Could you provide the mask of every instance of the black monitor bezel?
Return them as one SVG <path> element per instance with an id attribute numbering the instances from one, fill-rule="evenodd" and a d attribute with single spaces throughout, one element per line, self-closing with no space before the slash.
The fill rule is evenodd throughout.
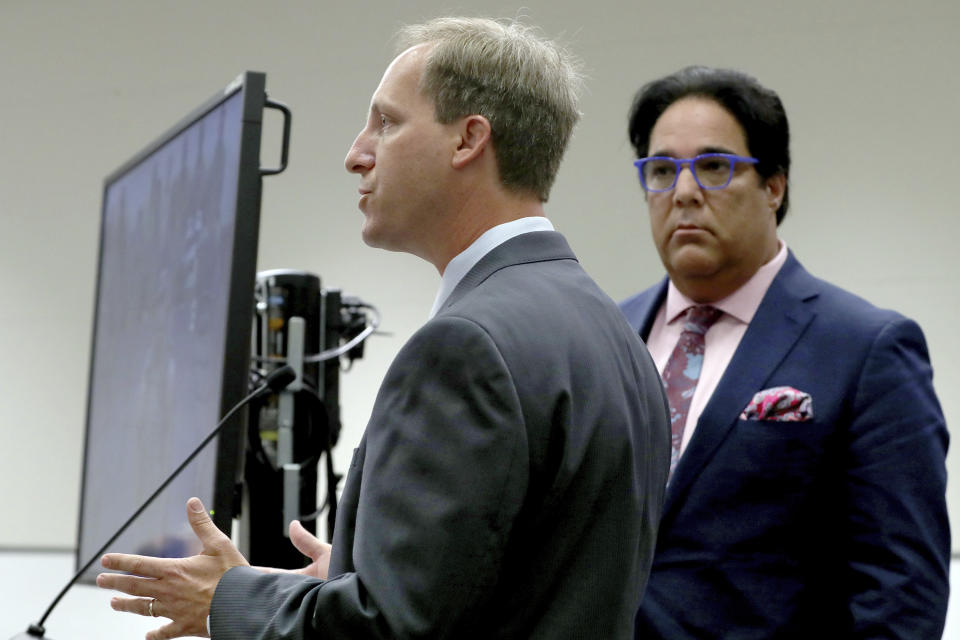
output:
<path id="1" fill-rule="evenodd" d="M 233 248 L 226 320 L 225 343 L 220 405 L 221 416 L 248 393 L 251 331 L 253 316 L 253 300 L 257 258 L 262 180 L 260 149 L 264 110 L 267 99 L 265 88 L 266 76 L 261 72 L 245 71 L 223 89 L 215 94 L 138 152 L 104 179 L 97 267 L 97 280 L 94 300 L 81 478 L 75 567 L 79 570 L 91 558 L 80 558 L 80 550 L 85 516 L 84 491 L 88 470 L 87 466 L 98 321 L 98 302 L 101 292 L 104 228 L 108 189 L 114 183 L 188 128 L 238 93 L 242 93 L 242 117 Z M 241 410 L 226 424 L 216 440 L 217 451 L 214 475 L 214 504 L 207 506 L 217 527 L 229 536 L 237 507 L 236 488 L 242 477 L 243 445 L 247 414 Z M 118 514 L 118 523 L 131 514 Z M 91 582 L 91 577 L 84 577 L 80 582 Z M 198 434 L 198 443 L 202 438 L 205 434 Z"/>

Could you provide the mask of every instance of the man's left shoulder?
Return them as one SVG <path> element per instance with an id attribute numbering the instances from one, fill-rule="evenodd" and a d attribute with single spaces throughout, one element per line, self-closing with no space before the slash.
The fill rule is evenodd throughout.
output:
<path id="1" fill-rule="evenodd" d="M 816 295 L 811 298 L 818 314 L 836 328 L 844 327 L 867 333 L 876 332 L 891 324 L 900 324 L 915 325 L 916 323 L 897 310 L 881 307 L 862 296 L 838 285 L 813 275 L 806 271 L 799 263 L 795 263 L 797 270 L 792 279 L 785 281 L 788 287 L 797 282 L 803 282 Z"/>

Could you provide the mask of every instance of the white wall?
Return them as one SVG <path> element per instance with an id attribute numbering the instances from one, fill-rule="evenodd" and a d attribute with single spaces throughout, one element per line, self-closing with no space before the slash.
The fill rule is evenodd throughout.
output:
<path id="1" fill-rule="evenodd" d="M 360 240 L 355 178 L 345 174 L 341 159 L 364 120 L 368 100 L 391 53 L 389 39 L 397 25 L 445 13 L 527 16 L 550 36 L 561 35 L 584 60 L 589 78 L 580 124 L 547 210 L 601 285 L 617 300 L 657 280 L 662 272 L 648 235 L 645 210 L 625 134 L 625 113 L 639 84 L 689 63 L 742 67 L 781 93 L 794 131 L 791 211 L 781 234 L 812 272 L 917 319 L 928 333 L 939 393 L 950 425 L 960 421 L 960 341 L 950 337 L 960 300 L 955 246 L 960 225 L 954 199 L 958 142 L 957 111 L 960 7 L 955 1 L 835 0 L 651 3 L 634 0 L 525 0 L 521 6 L 497 0 L 286 2 L 92 0 L 87 2 L 0 0 L 0 434 L 0 548 L 71 547 L 75 540 L 102 179 L 128 157 L 244 69 L 267 71 L 270 96 L 291 105 L 294 115 L 290 169 L 264 183 L 259 268 L 295 267 L 319 273 L 327 286 L 339 286 L 380 306 L 389 336 L 370 340 L 366 355 L 344 379 L 343 401 L 346 432 L 338 452 L 338 467 L 344 470 L 365 422 L 379 381 L 395 352 L 427 315 L 439 279 L 432 268 L 412 257 L 367 249 Z M 953 528 L 960 526 L 960 454 L 950 453 Z M 276 126 L 268 132 L 264 163 L 274 165 Z"/>

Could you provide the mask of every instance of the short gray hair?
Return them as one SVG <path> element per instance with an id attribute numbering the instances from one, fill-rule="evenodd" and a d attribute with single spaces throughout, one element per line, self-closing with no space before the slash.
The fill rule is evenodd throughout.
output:
<path id="1" fill-rule="evenodd" d="M 535 34 L 534 29 L 514 21 L 502 22 L 488 19 L 447 17 L 404 27 L 398 33 L 398 53 L 416 45 L 428 43 L 434 45 L 428 53 L 420 88 L 434 102 L 436 121 L 446 124 L 468 115 L 483 115 L 491 124 L 494 151 L 503 185 L 512 190 L 535 195 L 546 202 L 574 126 L 579 119 L 578 96 L 582 82 L 577 61 L 558 45 Z"/>

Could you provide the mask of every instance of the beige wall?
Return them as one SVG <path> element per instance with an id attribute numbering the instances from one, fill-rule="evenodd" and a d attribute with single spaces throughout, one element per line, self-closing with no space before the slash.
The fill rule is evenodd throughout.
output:
<path id="1" fill-rule="evenodd" d="M 355 179 L 344 172 L 341 159 L 364 118 L 369 98 L 390 55 L 389 38 L 397 25 L 448 12 L 505 16 L 526 15 L 550 35 L 561 35 L 583 59 L 589 76 L 582 117 L 547 211 L 601 285 L 617 300 L 657 280 L 662 273 L 650 240 L 624 125 L 628 102 L 640 83 L 689 63 L 742 67 L 782 94 L 794 131 L 791 213 L 781 234 L 812 272 L 917 319 L 927 333 L 948 425 L 959 423 L 960 341 L 950 337 L 960 302 L 955 244 L 960 225 L 955 199 L 960 91 L 954 66 L 960 55 L 955 29 L 960 22 L 960 6 L 951 0 L 913 2 L 847 0 L 650 3 L 633 0 L 525 0 L 521 6 L 495 1 L 342 2 L 130 1 L 47 2 L 0 0 L 0 367 L 0 514 L 0 547 L 71 547 L 75 540 L 102 177 L 244 69 L 267 71 L 269 93 L 294 109 L 291 167 L 285 174 L 265 180 L 262 214 L 260 268 L 300 268 L 320 273 L 326 286 L 339 286 L 380 306 L 389 336 L 370 340 L 365 357 L 344 379 L 343 404 L 347 431 L 337 453 L 339 470 L 346 467 L 388 362 L 429 311 L 439 278 L 431 267 L 409 256 L 369 250 L 360 242 Z M 949 496 L 955 527 L 960 526 L 960 455 L 953 451 Z M 275 165 L 276 122 L 265 145 L 264 164 Z"/>

